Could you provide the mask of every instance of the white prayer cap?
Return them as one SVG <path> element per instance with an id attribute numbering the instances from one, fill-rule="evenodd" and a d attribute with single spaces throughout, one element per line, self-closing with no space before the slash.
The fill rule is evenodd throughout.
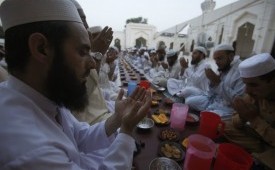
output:
<path id="1" fill-rule="evenodd" d="M 77 9 L 82 9 L 82 8 L 79 3 L 75 0 L 71 0 L 71 3 L 72 1 Z"/>
<path id="2" fill-rule="evenodd" d="M 66 0 L 5 0 L 1 5 L 0 10 L 0 14 L 3 27 L 4 31 L 12 27 L 24 24 L 42 21 L 66 21 L 77 22 L 82 23 L 81 19 L 74 4 L 70 1 Z"/>
<path id="3" fill-rule="evenodd" d="M 234 51 L 234 49 L 232 45 L 226 44 L 220 44 L 216 46 L 214 50 L 214 52 L 219 51 Z"/>
<path id="4" fill-rule="evenodd" d="M 94 26 L 89 28 L 88 27 L 88 31 L 92 34 L 96 33 L 100 33 L 102 31 L 102 27 L 100 26 Z"/>
<path id="5" fill-rule="evenodd" d="M 193 49 L 201 52 L 206 56 L 207 54 L 207 52 L 205 48 L 201 46 L 198 46 Z"/>
<path id="6" fill-rule="evenodd" d="M 275 70 L 275 59 L 268 53 L 263 53 L 261 54 L 255 55 L 251 57 L 246 59 L 240 63 L 239 67 L 240 75 L 243 78 L 249 78 L 261 76 L 266 74 L 274 70 Z"/>
<path id="7" fill-rule="evenodd" d="M 166 54 L 166 57 L 169 58 L 174 56 L 178 53 L 177 52 L 173 50 L 169 50 Z"/>

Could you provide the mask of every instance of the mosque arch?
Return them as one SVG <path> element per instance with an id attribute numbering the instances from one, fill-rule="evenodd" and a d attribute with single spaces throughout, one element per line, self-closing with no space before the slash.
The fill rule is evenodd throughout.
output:
<path id="1" fill-rule="evenodd" d="M 235 47 L 236 48 L 235 50 L 236 54 L 240 55 L 241 58 L 245 58 L 249 57 L 252 53 L 255 41 L 253 38 L 252 38 L 255 26 L 255 25 L 249 22 L 246 22 L 238 28 L 238 29 Z"/>
<path id="2" fill-rule="evenodd" d="M 166 48 L 166 45 L 164 41 L 159 41 L 157 48 L 158 47 L 157 49 Z"/>
<path id="3" fill-rule="evenodd" d="M 232 37 L 231 42 L 232 42 L 237 39 L 237 35 L 238 29 L 246 23 L 248 22 L 254 25 L 256 25 L 257 21 L 257 15 L 249 12 L 243 12 L 243 14 L 238 16 L 237 18 L 233 19 L 232 29 L 231 34 L 235 34 L 233 35 L 228 35 L 231 39 Z"/>
<path id="4" fill-rule="evenodd" d="M 170 50 L 173 49 L 174 44 L 175 43 L 171 42 L 169 48 Z"/>
<path id="5" fill-rule="evenodd" d="M 192 42 L 190 49 L 190 52 L 192 52 L 194 48 L 195 42 L 193 39 Z"/>
<path id="6" fill-rule="evenodd" d="M 142 37 L 140 37 L 136 39 L 135 47 L 138 48 L 142 47 L 146 47 L 146 43 L 147 43 L 146 39 Z"/>

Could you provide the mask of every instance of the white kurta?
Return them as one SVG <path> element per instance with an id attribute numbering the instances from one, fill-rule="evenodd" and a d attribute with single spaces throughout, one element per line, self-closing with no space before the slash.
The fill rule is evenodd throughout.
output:
<path id="1" fill-rule="evenodd" d="M 131 169 L 133 154 L 135 147 L 134 138 L 120 132 L 117 136 L 113 135 L 108 138 L 105 132 L 104 122 L 90 126 L 86 123 L 80 123 L 73 117 L 70 111 L 64 108 L 59 108 L 52 102 L 30 87 L 14 77 L 11 76 L 8 81 L 4 82 L 0 85 L 0 161 L 0 170 L 19 169 L 51 170 L 49 169 L 61 170 L 98 169 Z M 61 120 L 61 125 L 57 123 L 55 117 L 58 114 Z"/>
<path id="2" fill-rule="evenodd" d="M 157 68 L 151 69 L 149 73 L 153 80 L 153 83 L 156 84 L 161 85 L 159 86 L 166 87 L 167 85 L 167 81 L 169 78 L 173 78 L 178 79 L 181 68 L 180 64 L 177 59 L 175 64 L 171 67 L 170 67 L 164 71 L 160 68 L 164 68 L 161 66 Z"/>
<path id="3" fill-rule="evenodd" d="M 233 61 L 232 61 L 230 70 L 224 73 L 221 73 L 221 81 L 219 85 L 215 87 L 210 86 L 209 93 L 208 95 L 202 95 L 194 96 L 184 101 L 191 106 L 191 107 L 201 111 L 203 110 L 207 110 L 212 111 L 218 114 L 223 117 L 226 116 L 231 116 L 234 111 L 231 104 L 233 100 L 236 96 L 242 95 L 244 92 L 245 86 L 241 79 L 238 67 L 241 61 L 239 58 L 239 56 L 235 56 Z"/>
<path id="4" fill-rule="evenodd" d="M 109 111 L 103 96 L 102 93 L 102 92 L 99 86 L 97 70 L 93 69 L 90 71 L 90 74 L 87 79 L 86 86 L 89 99 L 88 105 L 84 111 L 84 112 L 79 113 L 75 113 L 74 116 L 80 121 L 84 121 L 89 123 L 92 124 L 105 120 L 110 116 L 113 114 Z"/>
<path id="5" fill-rule="evenodd" d="M 205 69 L 211 67 L 209 63 L 208 64 L 205 60 L 201 60 L 197 65 L 193 65 L 190 67 L 186 68 L 183 75 L 178 77 L 180 78 L 179 79 L 169 78 L 167 82 L 167 88 L 170 94 L 173 95 L 181 91 L 184 98 L 188 97 L 190 95 L 186 95 L 188 90 L 189 91 L 191 91 L 191 93 L 189 92 L 187 93 L 191 95 L 193 90 L 197 95 L 199 91 L 200 92 L 202 92 L 200 94 L 207 92 L 209 88 L 209 81 L 205 74 Z"/>

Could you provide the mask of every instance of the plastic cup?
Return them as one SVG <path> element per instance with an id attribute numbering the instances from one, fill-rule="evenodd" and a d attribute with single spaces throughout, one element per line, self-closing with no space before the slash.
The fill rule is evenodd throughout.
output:
<path id="1" fill-rule="evenodd" d="M 186 120 L 189 108 L 188 105 L 180 103 L 174 103 L 172 107 L 170 121 L 171 119 L 171 122 L 170 127 L 176 129 L 180 131 L 183 131 L 185 127 Z"/>
<path id="2" fill-rule="evenodd" d="M 214 170 L 238 170 L 250 170 L 253 163 L 253 160 L 250 154 L 249 154 L 243 149 L 236 145 L 228 143 L 222 143 L 224 144 L 220 144 L 219 147 L 216 159 L 214 166 Z"/>
<path id="3" fill-rule="evenodd" d="M 216 145 L 210 138 L 197 134 L 193 134 L 188 137 L 188 141 L 186 155 L 184 163 L 184 170 L 209 170 L 211 166 L 214 155 L 216 151 Z"/>
<path id="4" fill-rule="evenodd" d="M 139 86 L 144 88 L 147 89 L 150 87 L 150 82 L 147 80 L 141 80 L 139 84 Z"/>
<path id="5" fill-rule="evenodd" d="M 200 124 L 198 132 L 199 134 L 203 135 L 212 139 L 214 139 L 221 136 L 222 135 L 224 131 L 225 123 L 222 121 L 220 116 L 215 113 L 206 111 L 202 111 L 200 114 Z"/>
<path id="6" fill-rule="evenodd" d="M 137 83 L 134 81 L 129 81 L 128 83 L 128 87 L 127 96 L 130 96 L 136 88 L 137 87 Z"/>

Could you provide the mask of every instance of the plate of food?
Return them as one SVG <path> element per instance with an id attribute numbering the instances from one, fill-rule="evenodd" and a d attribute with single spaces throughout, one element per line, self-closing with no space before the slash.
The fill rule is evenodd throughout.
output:
<path id="1" fill-rule="evenodd" d="M 158 113 L 154 113 L 153 115 L 152 113 L 152 118 L 156 125 L 168 125 L 170 122 L 170 120 L 168 116 L 165 115 L 167 114 L 162 113 L 156 114 Z"/>
<path id="2" fill-rule="evenodd" d="M 189 125 L 194 125 L 199 123 L 199 116 L 195 115 L 197 114 L 192 113 L 188 113 L 186 120 L 186 123 Z"/>
<path id="3" fill-rule="evenodd" d="M 149 169 L 150 170 L 163 170 L 161 169 L 168 170 L 182 170 L 182 169 L 177 162 L 171 159 L 164 157 L 159 157 L 154 159 L 150 162 Z"/>
<path id="4" fill-rule="evenodd" d="M 154 107 L 159 105 L 159 101 L 153 100 L 151 102 L 151 106 Z"/>
<path id="5" fill-rule="evenodd" d="M 185 155 L 185 153 L 182 148 L 180 144 L 173 142 L 167 141 L 165 141 L 161 143 L 160 146 L 159 152 L 160 156 L 166 157 L 172 159 L 176 161 L 182 161 L 184 159 Z"/>
<path id="6" fill-rule="evenodd" d="M 175 131 L 175 130 L 171 128 L 166 128 L 168 129 L 164 129 L 160 131 L 159 138 L 164 141 L 173 141 L 175 142 L 179 140 L 179 133 Z"/>

